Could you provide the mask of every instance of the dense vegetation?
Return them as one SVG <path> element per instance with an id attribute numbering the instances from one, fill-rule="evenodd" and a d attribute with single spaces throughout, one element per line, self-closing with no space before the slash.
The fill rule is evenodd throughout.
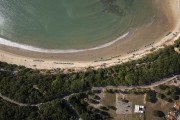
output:
<path id="1" fill-rule="evenodd" d="M 146 100 L 146 101 L 154 103 L 157 101 L 156 94 L 156 92 L 154 91 L 150 91 L 147 93 Z"/>
<path id="2" fill-rule="evenodd" d="M 171 86 L 161 85 L 159 86 L 160 92 L 159 90 L 158 98 L 164 100 L 168 102 L 172 102 L 178 100 L 179 100 L 180 90 L 180 88 L 175 86 Z"/>
<path id="3" fill-rule="evenodd" d="M 11 104 L 4 101 L 0 99 L 0 120 L 75 120 L 76 117 L 66 105 L 64 101 L 60 100 L 57 100 L 50 103 L 48 103 L 39 107 L 21 107 L 14 105 Z"/>
<path id="4" fill-rule="evenodd" d="M 153 103 L 154 103 L 158 100 L 156 99 L 160 99 L 168 102 L 173 102 L 177 100 L 179 100 L 180 90 L 180 88 L 176 86 L 170 86 L 164 85 L 160 85 L 158 90 L 155 91 L 151 90 L 147 92 L 146 102 L 147 101 Z"/>
<path id="5" fill-rule="evenodd" d="M 115 86 L 120 85 L 140 85 L 149 84 L 156 81 L 160 80 L 165 77 L 167 77 L 173 74 L 176 74 L 180 72 L 180 55 L 174 51 L 174 47 L 180 48 L 180 40 L 173 46 L 168 46 L 161 50 L 154 52 L 146 57 L 138 60 L 129 62 L 119 65 L 107 68 L 95 70 L 91 69 L 87 70 L 87 72 L 72 73 L 66 74 L 60 72 L 56 74 L 45 74 L 38 70 L 34 70 L 30 69 L 20 66 L 12 65 L 2 62 L 0 62 L 0 93 L 9 97 L 15 100 L 26 103 L 37 103 L 47 101 L 68 94 L 84 90 L 93 86 L 104 86 L 111 85 Z"/>

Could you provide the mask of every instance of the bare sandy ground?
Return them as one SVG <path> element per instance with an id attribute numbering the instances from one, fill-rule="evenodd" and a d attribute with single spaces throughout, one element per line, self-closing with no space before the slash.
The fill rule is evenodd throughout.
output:
<path id="1" fill-rule="evenodd" d="M 12 64 L 22 65 L 29 68 L 40 69 L 57 69 L 55 68 L 68 69 L 83 70 L 89 67 L 99 68 L 100 67 L 107 67 L 125 62 L 132 60 L 139 59 L 152 51 L 149 51 L 153 48 L 158 49 L 163 47 L 163 43 L 168 45 L 171 44 L 180 37 L 180 0 L 154 0 L 156 1 L 160 11 L 155 17 L 153 21 L 149 24 L 139 28 L 135 31 L 131 31 L 130 35 L 124 39 L 126 40 L 121 40 L 112 45 L 105 48 L 75 53 L 59 53 L 55 54 L 45 53 L 41 53 L 28 51 L 16 48 L 0 45 L 0 61 L 3 61 Z"/>

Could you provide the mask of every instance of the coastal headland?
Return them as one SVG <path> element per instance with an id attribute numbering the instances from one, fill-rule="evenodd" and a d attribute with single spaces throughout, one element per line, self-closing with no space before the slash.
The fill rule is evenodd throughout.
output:
<path id="1" fill-rule="evenodd" d="M 102 67 L 107 67 L 123 63 L 132 60 L 138 59 L 153 51 L 151 50 L 153 49 L 157 50 L 163 47 L 164 44 L 169 45 L 171 44 L 180 37 L 180 0 L 155 0 L 157 6 L 161 12 L 153 18 L 152 22 L 146 25 L 140 27 L 127 33 L 113 41 L 95 48 L 77 51 L 59 52 L 61 53 L 41 51 L 36 50 L 32 51 L 25 49 L 14 47 L 11 45 L 0 44 L 0 61 L 3 61 L 12 64 L 22 65 L 29 68 L 40 69 L 57 69 L 55 68 L 68 69 L 83 70 L 89 67 L 99 68 Z"/>

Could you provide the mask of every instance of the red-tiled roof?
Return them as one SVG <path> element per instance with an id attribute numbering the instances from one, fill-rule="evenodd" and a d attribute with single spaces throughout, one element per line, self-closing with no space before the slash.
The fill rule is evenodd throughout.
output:
<path id="1" fill-rule="evenodd" d="M 174 117 L 175 115 L 175 113 L 173 112 L 169 112 L 169 115 Z"/>
<path id="2" fill-rule="evenodd" d="M 167 119 L 170 120 L 175 120 L 175 117 L 174 117 L 170 115 L 169 114 Z"/>

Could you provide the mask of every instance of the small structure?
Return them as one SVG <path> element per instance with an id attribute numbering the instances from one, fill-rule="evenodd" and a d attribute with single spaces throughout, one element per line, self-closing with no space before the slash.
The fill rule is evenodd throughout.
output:
<path id="1" fill-rule="evenodd" d="M 177 114 L 174 112 L 169 112 L 169 115 L 175 117 Z"/>
<path id="2" fill-rule="evenodd" d="M 174 112 L 169 112 L 167 119 L 170 120 L 177 120 L 177 114 Z"/>
<path id="3" fill-rule="evenodd" d="M 172 115 L 168 115 L 167 120 L 176 120 L 175 117 L 171 116 Z"/>
<path id="4" fill-rule="evenodd" d="M 167 116 L 167 120 L 180 120 L 180 102 L 176 102 L 173 107 L 174 109 L 174 110 L 169 112 Z"/>
<path id="5" fill-rule="evenodd" d="M 144 110 L 144 106 L 140 105 L 135 105 L 135 108 L 134 112 L 137 113 L 144 113 L 145 109 Z"/>
<path id="6" fill-rule="evenodd" d="M 176 102 L 174 106 L 174 108 L 178 111 L 180 111 L 180 102 Z"/>
<path id="7" fill-rule="evenodd" d="M 177 120 L 180 120 L 180 114 L 177 118 Z"/>

